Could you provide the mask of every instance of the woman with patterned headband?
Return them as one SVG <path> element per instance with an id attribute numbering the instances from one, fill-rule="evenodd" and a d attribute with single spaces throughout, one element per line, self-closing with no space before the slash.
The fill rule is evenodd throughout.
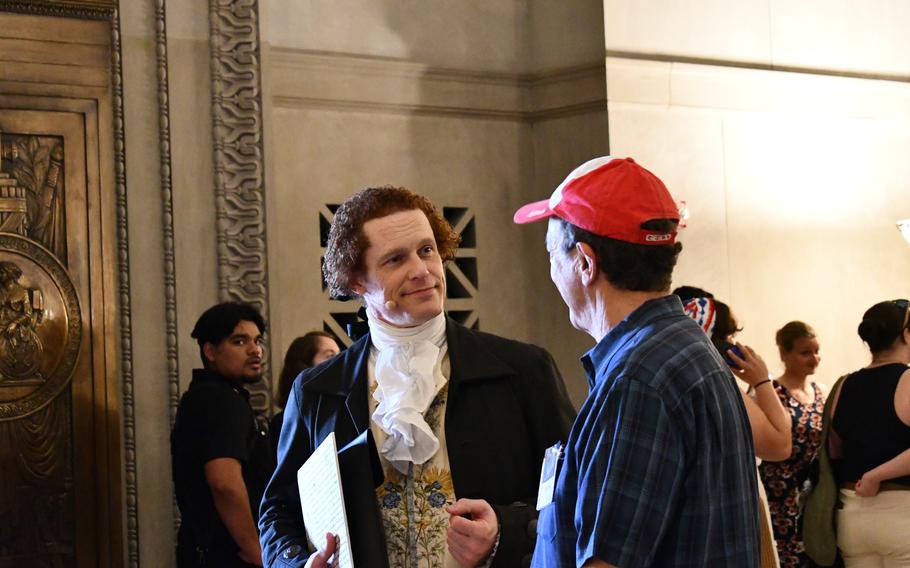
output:
<path id="1" fill-rule="evenodd" d="M 686 313 L 701 325 L 730 368 L 732 373 L 749 386 L 747 393 L 742 393 L 753 434 L 756 456 L 763 460 L 783 460 L 791 454 L 790 421 L 785 409 L 773 395 L 773 389 L 768 388 L 771 382 L 769 372 L 763 360 L 751 347 L 738 343 L 734 345 L 732 341 L 736 333 L 741 331 L 728 305 L 718 300 L 711 294 L 699 288 L 683 285 L 672 292 L 681 298 Z"/>
<path id="2" fill-rule="evenodd" d="M 732 343 L 733 337 L 740 329 L 728 305 L 715 299 L 713 295 L 699 288 L 683 285 L 672 292 L 681 298 L 686 314 L 700 324 L 727 363 L 733 373 L 749 386 L 748 392 L 742 394 L 753 435 L 756 457 L 760 460 L 780 460 L 788 458 L 791 451 L 791 436 L 789 415 L 773 391 L 768 370 L 762 358 L 749 346 Z M 773 540 L 767 499 L 763 487 L 759 484 L 759 500 L 761 504 L 761 568 L 779 568 L 778 554 Z"/>

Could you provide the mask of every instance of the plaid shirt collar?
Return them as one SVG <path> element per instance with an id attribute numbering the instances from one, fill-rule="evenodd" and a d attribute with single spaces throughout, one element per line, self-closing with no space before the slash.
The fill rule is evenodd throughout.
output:
<path id="1" fill-rule="evenodd" d="M 678 296 L 672 295 L 667 295 L 647 301 L 631 312 L 625 319 L 612 329 L 590 350 L 579 359 L 585 371 L 590 389 L 594 389 L 602 378 L 606 376 L 605 370 L 609 365 L 615 354 L 624 351 L 626 344 L 633 340 L 638 329 L 649 324 L 654 321 L 672 315 L 682 314 L 682 304 Z"/>

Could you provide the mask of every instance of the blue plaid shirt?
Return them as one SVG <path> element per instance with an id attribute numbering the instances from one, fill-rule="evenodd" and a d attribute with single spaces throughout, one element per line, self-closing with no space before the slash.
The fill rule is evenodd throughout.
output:
<path id="1" fill-rule="evenodd" d="M 751 431 L 741 396 L 731 374 L 701 328 L 683 313 L 678 297 L 668 296 L 646 302 L 615 327 L 582 359 L 591 388 L 569 435 L 552 504 L 541 510 L 533 567 L 581 566 L 590 559 L 598 559 L 623 568 L 648 567 L 725 567 L 748 568 L 759 566 L 759 535 L 756 469 Z"/>

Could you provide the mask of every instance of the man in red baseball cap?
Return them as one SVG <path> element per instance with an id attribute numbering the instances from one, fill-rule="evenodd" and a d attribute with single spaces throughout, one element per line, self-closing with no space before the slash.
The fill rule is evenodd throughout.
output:
<path id="1" fill-rule="evenodd" d="M 677 567 L 712 566 L 758 567 L 759 563 L 758 505 L 754 453 L 746 412 L 731 374 L 700 327 L 684 314 L 679 298 L 669 294 L 673 269 L 682 246 L 675 241 L 680 218 L 675 202 L 661 180 L 630 158 L 623 158 L 599 157 L 576 168 L 556 189 L 550 199 L 526 205 L 513 216 L 516 224 L 549 219 L 546 243 L 550 259 L 550 276 L 568 307 L 572 325 L 592 336 L 598 344 L 581 358 L 591 388 L 564 447 L 559 450 L 559 467 L 554 484 L 541 484 L 537 541 L 533 567 L 565 566 Z"/>

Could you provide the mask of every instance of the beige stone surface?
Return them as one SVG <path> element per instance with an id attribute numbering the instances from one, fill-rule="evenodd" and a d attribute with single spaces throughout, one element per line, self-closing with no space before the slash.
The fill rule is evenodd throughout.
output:
<path id="1" fill-rule="evenodd" d="M 429 197 L 438 206 L 470 207 L 476 216 L 480 289 L 477 301 L 483 327 L 512 335 L 525 335 L 531 315 L 513 310 L 522 303 L 523 287 L 497 280 L 496 276 L 519 273 L 522 260 L 507 243 L 514 242 L 517 233 L 510 222 L 519 180 L 518 160 L 526 141 L 526 127 L 518 123 L 502 121 L 461 120 L 432 116 L 410 117 L 394 114 L 316 110 L 278 109 L 273 120 L 274 169 L 277 173 L 271 186 L 270 228 L 277 228 L 270 239 L 270 273 L 276 308 L 273 312 L 273 335 L 277 345 L 288 345 L 293 338 L 313 328 L 321 328 L 321 318 L 328 315 L 312 308 L 324 303 L 319 276 L 318 205 L 339 202 L 363 187 L 388 184 L 406 186 Z"/>
<path id="2" fill-rule="evenodd" d="M 906 77 L 910 74 L 910 15 L 910 3 L 902 0 L 875 0 L 859 2 L 826 2 L 822 0 L 807 0 L 796 2 L 769 0 L 771 42 L 773 46 L 772 64 L 778 65 L 819 68 L 874 74 L 889 74 Z"/>
<path id="3" fill-rule="evenodd" d="M 527 8 L 526 3 L 515 0 L 492 2 L 481 0 L 469 0 L 461 2 L 426 2 L 419 0 L 388 0 L 365 2 L 358 0 L 342 0 L 331 2 L 315 0 L 292 1 L 284 0 L 268 0 L 265 9 L 266 41 L 273 46 L 359 55 L 371 55 L 415 60 L 428 64 L 449 67 L 461 67 L 512 72 L 528 69 L 528 43 Z"/>
<path id="4" fill-rule="evenodd" d="M 545 226 L 515 227 L 510 220 L 516 208 L 528 200 L 544 198 L 577 163 L 607 152 L 606 90 L 603 61 L 602 7 L 596 2 L 564 4 L 538 2 L 471 3 L 450 4 L 430 4 L 373 3 L 354 15 L 346 4 L 268 2 L 263 20 L 267 40 L 265 69 L 270 283 L 273 310 L 272 327 L 276 361 L 294 337 L 321 325 L 330 309 L 352 310 L 349 306 L 331 306 L 319 286 L 318 205 L 339 202 L 364 185 L 388 183 L 405 185 L 427 195 L 439 205 L 468 207 L 477 218 L 479 290 L 475 303 L 483 330 L 540 344 L 553 351 L 578 404 L 587 390 L 577 358 L 591 342 L 571 329 L 563 305 L 548 278 L 543 242 Z M 449 309 L 459 308 L 463 301 L 450 302 Z"/>
<path id="5" fill-rule="evenodd" d="M 910 123 L 898 128 L 888 124 L 835 118 L 824 120 L 739 116 L 725 121 L 728 184 L 731 188 L 728 223 L 733 298 L 748 319 L 747 325 L 760 331 L 764 352 L 773 354 L 773 332 L 791 319 L 803 319 L 818 329 L 824 357 L 818 378 L 830 384 L 840 374 L 863 364 L 867 354 L 855 331 L 863 312 L 875 302 L 906 296 L 905 284 L 910 273 L 910 250 L 894 228 L 896 219 L 910 212 L 904 198 L 909 167 L 898 149 L 910 143 Z M 754 157 L 756 146 L 774 145 L 774 167 L 760 164 Z"/>
<path id="6" fill-rule="evenodd" d="M 148 8 L 132 3 L 124 7 L 122 37 L 124 107 L 130 256 L 130 292 L 131 298 L 135 436 L 137 453 L 136 490 L 139 496 L 138 515 L 139 554 L 143 561 L 155 565 L 169 565 L 174 550 L 172 501 L 173 495 L 170 473 L 169 421 L 163 281 L 163 251 L 159 153 L 158 148 L 157 91 L 154 34 Z"/>
<path id="7" fill-rule="evenodd" d="M 723 299 L 729 296 L 729 253 L 726 236 L 726 211 L 728 206 L 725 184 L 723 126 L 721 118 L 706 112 L 689 111 L 663 112 L 650 105 L 626 103 L 610 103 L 610 135 L 612 156 L 631 156 L 663 180 L 676 200 L 686 202 L 690 216 L 689 226 L 681 232 L 680 239 L 684 248 L 674 273 L 673 286 L 694 285 L 710 290 Z"/>
<path id="8" fill-rule="evenodd" d="M 910 132 L 906 101 L 910 87 L 903 83 L 675 63 L 608 59 L 608 83 L 623 87 L 609 89 L 610 143 L 615 155 L 633 154 L 664 179 L 677 198 L 686 198 L 692 217 L 682 235 L 683 251 L 674 283 L 700 285 L 730 303 L 744 329 L 740 336 L 759 350 L 774 373 L 781 370 L 773 340 L 774 331 L 791 319 L 804 319 L 819 331 L 823 359 L 817 378 L 830 384 L 840 374 L 864 364 L 867 354 L 854 331 L 863 311 L 877 301 L 903 296 L 902 287 L 910 275 L 910 251 L 893 224 L 910 213 L 906 202 L 908 170 L 901 148 L 906 148 Z M 670 98 L 661 82 L 650 79 L 664 74 L 670 78 Z"/>
<path id="9" fill-rule="evenodd" d="M 640 104 L 669 105 L 670 101 L 671 85 L 670 76 L 673 65 L 660 61 L 649 61 L 626 59 L 615 57 L 611 57 L 606 59 L 606 83 L 608 100 L 617 103 L 626 102 Z"/>
<path id="10" fill-rule="evenodd" d="M 611 57 L 607 59 L 607 96 L 611 102 L 698 108 L 796 113 L 820 116 L 835 114 L 854 117 L 904 121 L 910 119 L 910 93 L 903 82 L 865 79 L 707 65 Z"/>
<path id="11" fill-rule="evenodd" d="M 483 330 L 545 346 L 556 356 L 576 403 L 582 402 L 586 391 L 577 358 L 591 345 L 590 338 L 571 329 L 563 304 L 549 280 L 543 237 L 546 224 L 520 228 L 511 222 L 512 213 L 527 200 L 546 198 L 554 186 L 578 163 L 606 151 L 606 117 L 581 116 L 541 122 L 532 126 L 513 121 L 460 119 L 446 116 L 410 116 L 397 114 L 316 109 L 276 108 L 272 118 L 273 172 L 269 201 L 270 257 L 270 289 L 272 296 L 272 335 L 276 361 L 294 338 L 312 329 L 321 329 L 329 310 L 319 277 L 318 207 L 339 202 L 363 186 L 387 184 L 403 185 L 428 196 L 438 206 L 468 207 L 476 217 L 479 290 L 475 303 Z"/>
<path id="12" fill-rule="evenodd" d="M 385 58 L 344 56 L 272 48 L 270 57 L 271 95 L 279 106 L 369 106 L 377 110 L 411 112 L 425 108 L 440 112 L 489 114 L 517 118 L 517 113 L 532 111 L 529 79 L 514 73 L 493 73 L 462 69 L 438 68 L 407 60 L 393 60 Z"/>
<path id="13" fill-rule="evenodd" d="M 865 2 L 828 2 L 821 0 L 790 2 L 783 0 L 746 0 L 738 2 L 725 2 L 721 0 L 701 0 L 697 2 L 613 0 L 604 0 L 606 49 L 616 55 L 630 53 L 661 57 L 666 60 L 692 58 L 767 66 L 867 75 L 888 75 L 906 79 L 910 72 L 910 34 L 905 33 L 910 26 L 910 4 L 902 0 L 872 0 Z"/>
<path id="14" fill-rule="evenodd" d="M 215 196 L 214 192 L 211 111 L 208 41 L 168 38 L 171 147 L 172 161 L 171 165 L 174 218 L 178 354 L 181 392 L 189 386 L 192 369 L 201 366 L 197 343 L 189 336 L 195 322 L 204 310 L 218 301 L 217 280 Z"/>
<path id="15" fill-rule="evenodd" d="M 171 1 L 165 3 L 167 23 L 167 36 L 169 43 L 173 40 L 196 40 L 205 43 L 206 50 L 210 31 L 209 25 L 208 12 L 204 3 Z M 169 48 L 169 52 L 174 51 Z"/>
<path id="16" fill-rule="evenodd" d="M 742 0 L 734 3 L 721 0 L 700 0 L 696 2 L 681 2 L 674 0 L 654 0 L 646 2 L 637 2 L 633 0 L 604 0 L 604 34 L 608 52 L 628 52 L 764 63 L 770 62 L 772 52 L 768 0 Z"/>
<path id="17" fill-rule="evenodd" d="M 576 406 L 580 406 L 587 394 L 588 386 L 578 358 L 595 344 L 589 336 L 573 328 L 569 321 L 568 310 L 549 276 L 549 264 L 545 246 L 546 222 L 517 227 L 517 237 L 523 239 L 527 268 L 518 277 L 529 289 L 529 300 L 534 316 L 529 336 L 530 340 L 545 346 L 553 355 L 565 379 L 569 393 Z M 578 165 L 594 157 L 608 154 L 608 129 L 606 112 L 593 112 L 538 121 L 532 127 L 533 152 L 530 157 L 533 167 L 533 176 L 529 181 L 529 190 L 517 195 L 518 204 L 548 198 L 557 185 Z"/>
<path id="18" fill-rule="evenodd" d="M 550 0 L 529 0 L 528 5 L 528 12 L 531 48 L 531 67 L 537 72 L 577 65 L 582 65 L 602 59 L 604 55 L 604 31 L 603 18 L 604 8 L 602 0 L 573 0 L 569 2 L 554 2 Z"/>

